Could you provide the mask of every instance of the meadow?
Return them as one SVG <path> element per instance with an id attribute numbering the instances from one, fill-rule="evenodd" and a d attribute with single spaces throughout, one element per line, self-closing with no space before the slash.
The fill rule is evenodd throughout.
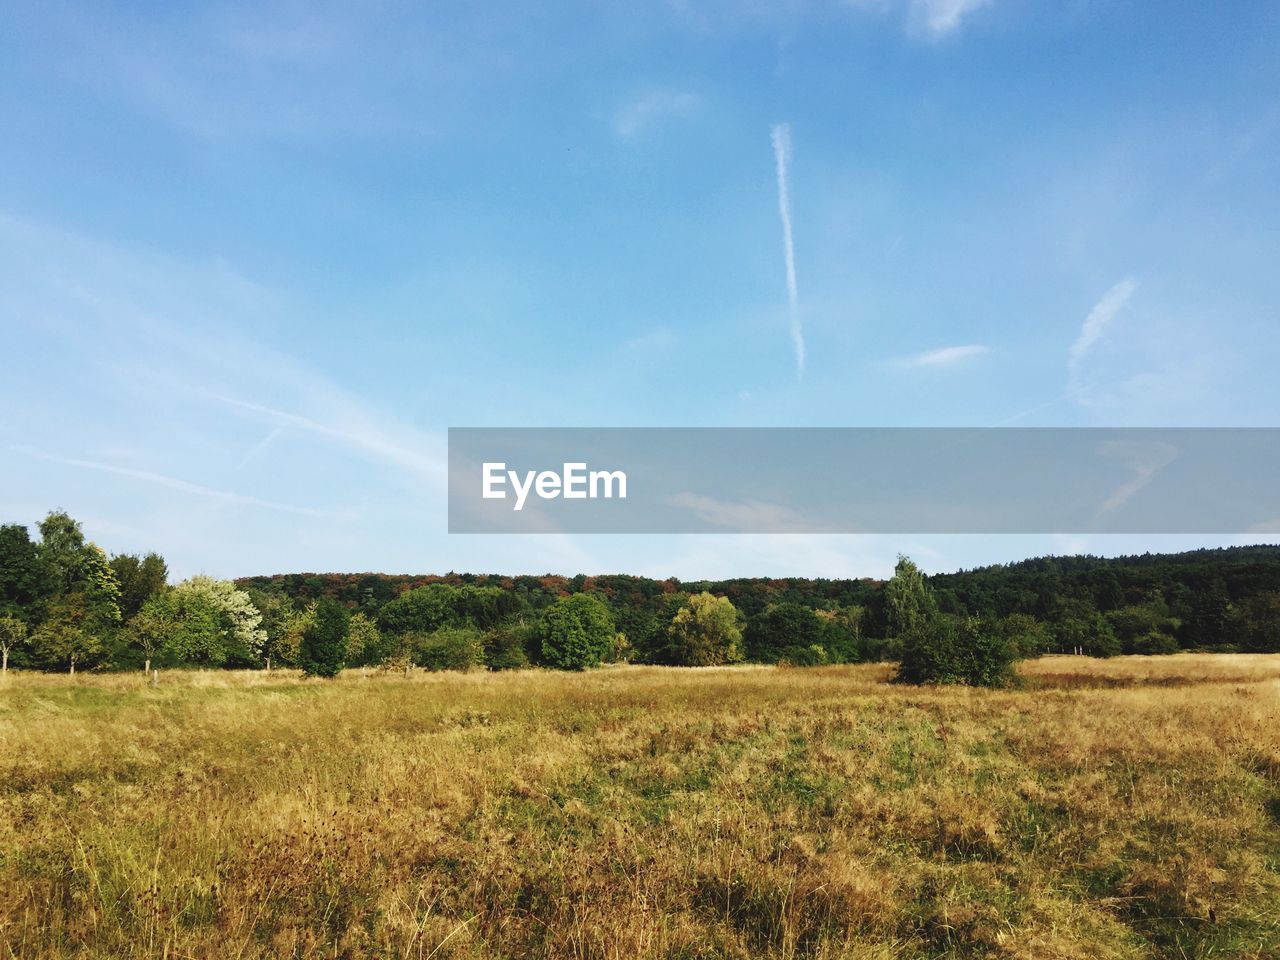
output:
<path id="1" fill-rule="evenodd" d="M 9 674 L 0 688 L 0 956 L 17 958 L 502 957 L 1031 958 L 1280 957 L 1280 655 L 1183 655 L 1099 660 L 1054 655 L 1022 664 L 1020 687 L 1004 691 L 891 685 L 891 666 L 674 668 L 621 666 L 578 674 L 539 671 L 452 673 L 347 671 L 334 681 L 304 680 L 294 672 L 165 672 L 153 688 L 138 674 Z"/>

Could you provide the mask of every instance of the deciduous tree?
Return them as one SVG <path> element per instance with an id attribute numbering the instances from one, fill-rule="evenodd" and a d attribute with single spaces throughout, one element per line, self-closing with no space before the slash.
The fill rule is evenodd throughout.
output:
<path id="1" fill-rule="evenodd" d="M 349 618 L 346 609 L 331 598 L 325 597 L 316 602 L 312 621 L 303 632 L 299 653 L 299 664 L 306 675 L 330 678 L 335 676 L 344 668 Z"/>
<path id="2" fill-rule="evenodd" d="M 0 665 L 0 672 L 7 673 L 9 658 L 12 651 L 19 647 L 26 641 L 28 633 L 27 625 L 24 621 L 12 616 L 0 616 L 0 657 L 2 661 Z"/>
<path id="3" fill-rule="evenodd" d="M 609 653 L 613 644 L 615 631 L 613 621 L 607 606 L 602 600 L 592 594 L 580 593 L 560 598 L 543 612 L 540 657 L 545 664 L 559 669 L 580 670 L 599 665 Z"/>

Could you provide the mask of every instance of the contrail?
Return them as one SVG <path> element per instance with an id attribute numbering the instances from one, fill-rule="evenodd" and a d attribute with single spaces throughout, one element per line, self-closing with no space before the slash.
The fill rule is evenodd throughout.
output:
<path id="1" fill-rule="evenodd" d="M 782 224 L 789 310 L 790 333 L 795 354 L 798 378 L 803 378 L 806 356 L 806 349 L 798 311 L 798 297 L 788 183 L 788 166 L 791 154 L 791 145 L 789 124 L 777 124 L 772 127 L 771 133 L 776 165 L 779 211 Z"/>

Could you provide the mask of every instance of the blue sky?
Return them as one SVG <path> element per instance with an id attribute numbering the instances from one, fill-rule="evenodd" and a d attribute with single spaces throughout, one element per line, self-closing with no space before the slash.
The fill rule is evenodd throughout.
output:
<path id="1" fill-rule="evenodd" d="M 5 3 L 0 46 L 0 410 L 0 514 L 31 523 L 53 506 L 70 510 L 109 551 L 160 549 L 178 575 L 312 570 L 633 572 L 654 575 L 884 575 L 902 550 L 933 570 L 1074 550 L 1112 553 L 1242 541 L 1237 537 L 450 537 L 445 533 L 444 432 L 449 425 L 1274 425 L 1280 408 L 1274 372 L 1280 345 L 1280 9 L 1272 3 L 1033 2 L 1029 0 L 852 0 L 830 3 L 668 2 L 664 4 L 437 5 Z M 780 189 L 784 187 L 795 283 L 789 287 Z"/>

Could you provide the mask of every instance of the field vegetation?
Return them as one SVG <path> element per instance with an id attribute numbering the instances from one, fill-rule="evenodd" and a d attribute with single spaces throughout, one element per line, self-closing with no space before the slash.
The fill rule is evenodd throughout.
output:
<path id="1" fill-rule="evenodd" d="M 0 956 L 23 958 L 512 957 L 1115 958 L 1280 956 L 1280 656 L 1182 654 L 1160 657 L 1049 656 L 1022 663 L 1013 688 L 896 685 L 892 665 L 667 667 L 621 665 L 583 673 L 536 670 L 489 672 L 352 669 L 331 680 L 303 679 L 297 671 L 163 670 L 155 687 L 139 673 L 53 674 L 11 670 L 0 686 Z"/>

